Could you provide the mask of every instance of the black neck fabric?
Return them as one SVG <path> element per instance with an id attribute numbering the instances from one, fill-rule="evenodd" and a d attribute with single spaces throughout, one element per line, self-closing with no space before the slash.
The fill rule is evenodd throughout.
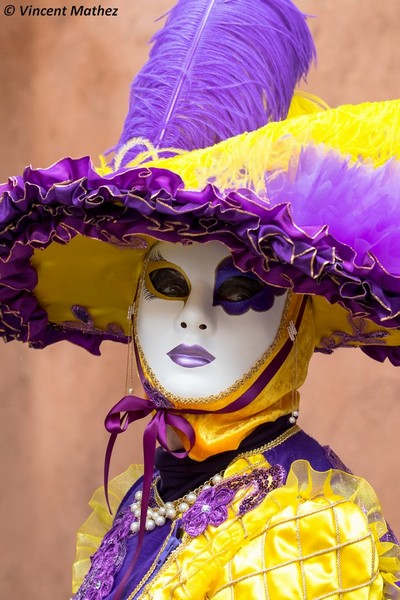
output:
<path id="1" fill-rule="evenodd" d="M 236 450 L 228 451 L 212 456 L 200 462 L 187 457 L 178 459 L 160 447 L 156 450 L 155 467 L 159 473 L 161 479 L 158 485 L 160 495 L 164 502 L 176 500 L 200 486 L 214 475 L 224 470 L 237 455 L 260 447 L 272 441 L 292 426 L 289 422 L 289 415 L 284 415 L 274 422 L 264 424 L 256 428 L 249 436 L 244 439 Z"/>

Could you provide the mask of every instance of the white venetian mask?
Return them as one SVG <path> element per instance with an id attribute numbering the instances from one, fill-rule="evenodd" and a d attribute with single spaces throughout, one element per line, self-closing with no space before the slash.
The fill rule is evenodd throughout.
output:
<path id="1" fill-rule="evenodd" d="M 276 337 L 286 300 L 286 294 L 277 296 L 274 289 L 261 283 L 254 275 L 240 272 L 233 264 L 230 253 L 224 245 L 218 242 L 203 244 L 195 243 L 186 247 L 180 244 L 157 243 L 151 250 L 138 303 L 137 326 L 138 343 L 148 365 L 161 386 L 170 393 L 179 397 L 200 398 L 218 394 L 226 390 L 245 375 L 265 353 Z"/>

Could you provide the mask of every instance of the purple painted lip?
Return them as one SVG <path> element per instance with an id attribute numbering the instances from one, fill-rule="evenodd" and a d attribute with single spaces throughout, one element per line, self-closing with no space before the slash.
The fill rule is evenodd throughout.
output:
<path id="1" fill-rule="evenodd" d="M 204 366 L 212 362 L 216 358 L 208 352 L 202 347 L 198 345 L 193 345 L 189 346 L 184 344 L 180 344 L 169 352 L 167 354 L 174 363 L 185 368 L 194 368 Z"/>

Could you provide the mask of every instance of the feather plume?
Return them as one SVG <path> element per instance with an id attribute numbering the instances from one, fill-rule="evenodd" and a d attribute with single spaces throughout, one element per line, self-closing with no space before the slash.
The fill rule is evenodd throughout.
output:
<path id="1" fill-rule="evenodd" d="M 149 59 L 132 83 L 129 110 L 117 151 L 133 138 L 147 139 L 156 149 L 174 148 L 189 150 L 206 147 L 232 136 L 259 128 L 270 121 L 280 120 L 286 117 L 296 83 L 305 76 L 315 55 L 314 45 L 303 15 L 289 0 L 180 0 L 170 13 L 164 28 L 155 35 Z M 144 147 L 139 144 L 125 152 L 124 163 L 129 162 Z"/>

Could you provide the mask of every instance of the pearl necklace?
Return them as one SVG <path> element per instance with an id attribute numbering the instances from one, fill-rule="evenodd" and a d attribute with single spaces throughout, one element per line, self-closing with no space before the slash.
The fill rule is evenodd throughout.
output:
<path id="1" fill-rule="evenodd" d="M 158 492 L 157 487 L 160 477 L 157 477 L 152 483 L 152 498 L 157 506 L 153 507 L 148 507 L 146 516 L 145 529 L 150 532 L 157 527 L 161 527 L 165 524 L 167 519 L 173 521 L 181 517 L 196 501 L 200 493 L 204 490 L 214 486 L 221 482 L 223 478 L 221 473 L 218 473 L 194 490 L 190 492 L 181 498 L 174 501 L 164 503 Z M 130 526 L 131 533 L 137 533 L 140 528 L 141 502 L 142 498 L 142 490 L 137 490 L 134 496 L 134 501 L 130 506 L 130 510 L 134 516 L 134 519 Z"/>

